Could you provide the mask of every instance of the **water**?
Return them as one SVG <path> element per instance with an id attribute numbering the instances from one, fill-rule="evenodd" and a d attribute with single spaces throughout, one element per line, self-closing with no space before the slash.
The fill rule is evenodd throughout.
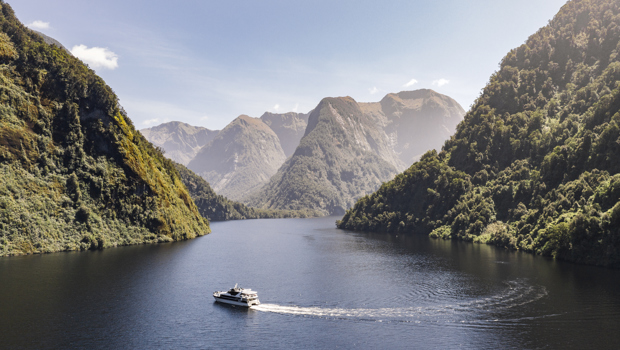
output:
<path id="1" fill-rule="evenodd" d="M 617 348 L 620 343 L 620 271 L 558 262 L 532 255 L 500 250 L 489 246 L 429 239 L 424 236 L 400 236 L 351 232 L 334 229 L 334 217 L 315 219 L 250 220 L 212 224 L 213 234 L 193 240 L 177 243 L 117 248 L 103 251 L 0 258 L 0 349 L 103 348 L 107 349 L 188 348 L 290 349 L 295 348 L 336 349 L 409 349 L 413 348 L 550 349 Z M 213 303 L 212 291 L 231 288 L 235 283 L 258 291 L 262 305 L 249 309 Z"/>

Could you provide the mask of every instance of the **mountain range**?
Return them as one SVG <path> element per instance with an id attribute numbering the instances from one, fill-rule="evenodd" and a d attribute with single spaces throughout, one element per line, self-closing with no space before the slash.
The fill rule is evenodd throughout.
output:
<path id="1" fill-rule="evenodd" d="M 306 210 L 327 214 L 342 214 L 360 197 L 377 189 L 380 184 L 404 169 L 428 149 L 437 148 L 453 133 L 465 112 L 459 104 L 449 97 L 427 89 L 387 94 L 380 102 L 359 103 L 350 98 L 326 98 L 309 114 L 293 113 L 278 114 L 266 112 L 259 119 L 243 115 L 234 120 L 194 154 L 195 148 L 186 148 L 185 158 L 194 157 L 186 166 L 204 178 L 218 194 L 262 209 L 279 210 Z M 143 134 L 156 145 L 161 145 L 171 157 L 178 157 L 179 144 L 197 145 L 192 138 L 183 140 L 189 133 L 180 130 L 182 123 L 174 122 L 143 130 Z"/>
<path id="2" fill-rule="evenodd" d="M 186 165 L 195 157 L 199 150 L 211 141 L 218 134 L 219 130 L 212 130 L 202 127 L 192 126 L 185 123 L 173 121 L 173 122 L 166 123 L 150 128 L 140 130 L 144 137 L 148 139 L 154 145 L 164 150 L 167 157 L 176 162 Z"/>
<path id="3" fill-rule="evenodd" d="M 354 204 L 355 200 L 375 190 L 384 182 L 392 179 L 395 174 L 404 169 L 423 151 L 436 147 L 454 131 L 464 112 L 460 105 L 450 97 L 425 89 L 387 95 L 378 103 L 359 103 L 349 97 L 323 99 L 310 114 L 306 131 L 295 152 L 262 189 L 246 202 L 260 208 L 297 210 L 307 208 L 321 211 L 325 215 L 341 215 Z"/>

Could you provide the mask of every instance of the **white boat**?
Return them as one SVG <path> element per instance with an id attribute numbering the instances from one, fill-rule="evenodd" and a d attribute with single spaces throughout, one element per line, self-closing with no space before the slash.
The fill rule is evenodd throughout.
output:
<path id="1" fill-rule="evenodd" d="M 213 293 L 214 299 L 218 302 L 247 307 L 249 307 L 260 304 L 257 294 L 257 292 L 250 289 L 239 288 L 237 284 L 232 288 L 226 292 L 221 291 L 217 291 Z"/>

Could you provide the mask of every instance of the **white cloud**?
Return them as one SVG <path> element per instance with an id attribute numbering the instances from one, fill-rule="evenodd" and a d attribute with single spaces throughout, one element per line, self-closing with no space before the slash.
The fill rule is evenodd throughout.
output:
<path id="1" fill-rule="evenodd" d="M 293 112 L 297 113 L 299 108 L 299 104 L 298 102 L 292 110 Z"/>
<path id="2" fill-rule="evenodd" d="M 373 87 L 368 89 L 370 94 L 374 95 L 375 94 L 379 92 L 380 91 L 376 88 L 378 87 Z"/>
<path id="3" fill-rule="evenodd" d="M 445 85 L 449 84 L 450 81 L 446 79 L 442 78 L 441 79 L 435 80 L 431 83 L 434 85 L 438 86 L 439 87 L 443 87 L 441 86 Z"/>
<path id="4" fill-rule="evenodd" d="M 50 27 L 50 23 L 48 22 L 44 22 L 40 20 L 36 20 L 29 24 L 27 24 L 27 27 L 34 29 L 42 30 L 45 29 L 49 29 Z"/>
<path id="5" fill-rule="evenodd" d="M 95 47 L 89 48 L 84 45 L 77 45 L 72 48 L 71 53 L 86 63 L 92 68 L 97 69 L 95 68 L 116 69 L 118 66 L 118 55 L 111 51 L 106 48 Z"/>
<path id="6" fill-rule="evenodd" d="M 277 103 L 273 108 L 274 111 L 277 112 L 279 111 L 280 107 L 279 103 L 278 105 Z"/>
<path id="7" fill-rule="evenodd" d="M 403 87 L 410 87 L 418 83 L 419 82 L 415 79 L 411 79 L 410 81 L 403 85 Z"/>

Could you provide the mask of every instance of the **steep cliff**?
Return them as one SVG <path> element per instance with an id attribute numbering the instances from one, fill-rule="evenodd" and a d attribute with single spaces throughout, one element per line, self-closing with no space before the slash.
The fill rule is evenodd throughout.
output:
<path id="1" fill-rule="evenodd" d="M 162 124 L 149 128 L 140 130 L 144 137 L 156 146 L 164 150 L 166 156 L 176 162 L 186 165 L 194 158 L 200 149 L 211 141 L 216 136 L 219 131 L 190 125 L 185 123 L 175 121 Z"/>
<path id="2" fill-rule="evenodd" d="M 429 233 L 434 237 L 452 238 L 487 243 L 583 263 L 620 267 L 620 60 L 620 2 L 609 0 L 575 0 L 567 3 L 549 24 L 530 37 L 523 45 L 509 53 L 457 130 L 440 153 L 429 152 L 417 163 L 372 194 L 361 199 L 337 225 L 341 228 L 376 231 Z"/>
<path id="3" fill-rule="evenodd" d="M 242 115 L 221 130 L 214 139 L 201 149 L 187 167 L 201 176 L 210 184 L 216 192 L 229 198 L 238 201 L 267 183 L 286 159 L 278 137 L 270 127 L 263 123 L 260 119 Z"/>
<path id="4" fill-rule="evenodd" d="M 60 47 L 46 44 L 42 37 L 22 25 L 8 4 L 0 2 L 0 255 L 35 253 L 100 248 L 121 245 L 189 239 L 209 232 L 209 227 L 196 208 L 172 163 L 168 160 L 137 132 L 124 112 L 111 88 L 87 66 Z"/>

